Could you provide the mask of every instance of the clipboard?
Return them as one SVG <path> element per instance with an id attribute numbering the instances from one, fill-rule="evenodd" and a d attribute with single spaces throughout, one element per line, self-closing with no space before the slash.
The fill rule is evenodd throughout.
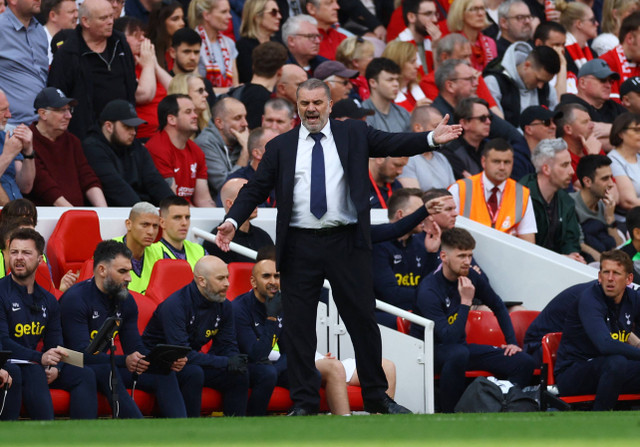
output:
<path id="1" fill-rule="evenodd" d="M 157 344 L 145 358 L 150 364 L 149 368 L 147 369 L 146 373 L 168 375 L 171 371 L 171 367 L 174 362 L 179 359 L 186 356 L 192 350 L 191 347 L 163 344 Z"/>

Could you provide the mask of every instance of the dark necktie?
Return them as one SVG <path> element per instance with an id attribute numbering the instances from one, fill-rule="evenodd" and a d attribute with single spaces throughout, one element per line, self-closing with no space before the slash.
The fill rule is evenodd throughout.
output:
<path id="1" fill-rule="evenodd" d="M 495 216 L 497 215 L 498 209 L 498 205 L 497 194 L 499 190 L 498 186 L 494 186 L 491 190 L 491 194 L 487 202 L 490 213 L 491 213 L 491 217 L 492 221 L 495 220 Z"/>
<path id="2" fill-rule="evenodd" d="M 326 213 L 327 209 L 325 178 L 325 166 L 324 161 L 323 148 L 320 141 L 323 137 L 322 133 L 309 134 L 315 141 L 312 152 L 310 199 L 310 210 L 313 215 L 319 219 Z"/>

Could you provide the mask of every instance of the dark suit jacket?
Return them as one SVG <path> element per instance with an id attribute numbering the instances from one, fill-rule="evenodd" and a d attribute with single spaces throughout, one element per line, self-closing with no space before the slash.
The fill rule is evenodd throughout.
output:
<path id="1" fill-rule="evenodd" d="M 358 220 L 359 246 L 371 249 L 368 161 L 369 157 L 404 156 L 416 155 L 433 149 L 428 146 L 426 133 L 388 133 L 376 130 L 361 121 L 349 120 L 343 122 L 331 120 L 331 128 L 341 162 L 348 182 L 351 198 L 356 208 Z M 242 188 L 227 216 L 240 223 L 246 220 L 257 205 L 265 201 L 275 186 L 278 212 L 276 226 L 277 266 L 281 266 L 282 254 L 291 218 L 293 205 L 294 175 L 300 126 L 275 138 L 267 144 L 266 151 L 253 179 Z"/>

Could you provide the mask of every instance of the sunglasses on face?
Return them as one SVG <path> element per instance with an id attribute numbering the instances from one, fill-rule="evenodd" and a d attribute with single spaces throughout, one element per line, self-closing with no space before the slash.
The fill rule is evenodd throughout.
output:
<path id="1" fill-rule="evenodd" d="M 274 8 L 268 11 L 264 11 L 261 13 L 271 15 L 272 17 L 276 17 L 280 15 L 281 15 L 280 11 L 278 8 Z"/>
<path id="2" fill-rule="evenodd" d="M 550 127 L 552 123 L 552 120 L 550 119 L 544 119 L 546 120 L 541 120 L 538 122 L 528 124 L 531 125 L 543 125 L 546 127 Z"/>
<path id="3" fill-rule="evenodd" d="M 487 114 L 488 115 L 473 116 L 469 118 L 468 119 L 468 120 L 472 120 L 476 119 L 480 121 L 481 122 L 490 122 L 491 120 L 491 116 Z"/>

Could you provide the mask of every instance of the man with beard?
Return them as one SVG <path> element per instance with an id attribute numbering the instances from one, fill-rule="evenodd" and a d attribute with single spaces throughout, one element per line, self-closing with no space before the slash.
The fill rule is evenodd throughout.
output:
<path id="1" fill-rule="evenodd" d="M 147 201 L 157 205 L 163 198 L 173 195 L 172 190 L 162 177 L 156 168 L 147 150 L 139 141 L 135 139 L 137 126 L 144 122 L 137 115 L 134 106 L 123 100 L 114 100 L 106 105 L 100 116 L 100 128 L 94 128 L 83 142 L 85 156 L 101 182 L 106 201 L 109 206 L 130 207 L 141 201 Z"/>
<path id="2" fill-rule="evenodd" d="M 230 173 L 248 165 L 249 161 L 249 152 L 247 147 L 249 132 L 246 107 L 243 103 L 231 96 L 218 101 L 212 109 L 212 118 L 209 124 L 194 141 L 204 152 L 207 166 L 209 187 L 212 198 L 216 196 Z"/>
<path id="3" fill-rule="evenodd" d="M 475 241 L 469 232 L 458 227 L 443 232 L 441 237 L 442 243 L 440 255 L 443 268 L 427 276 L 419 285 L 414 312 L 434 321 L 434 372 L 440 374 L 440 405 L 443 412 L 453 412 L 456 405 L 465 388 L 465 371 L 470 370 L 486 370 L 521 387 L 528 386 L 534 369 L 534 360 L 517 345 L 513 328 L 508 312 L 501 298 L 494 292 L 486 278 L 477 273 L 471 266 Z M 465 327 L 469 311 L 474 298 L 478 298 L 494 312 L 507 343 L 501 346 L 494 346 L 466 343 Z M 412 336 L 422 339 L 424 328 L 413 324 L 410 332 Z"/>
<path id="4" fill-rule="evenodd" d="M 106 396 L 111 406 L 116 405 L 116 415 L 121 418 L 142 418 L 142 414 L 126 388 L 137 388 L 155 393 L 157 404 L 162 417 L 173 418 L 186 417 L 185 405 L 181 397 L 175 372 L 180 371 L 186 363 L 186 358 L 176 360 L 171 367 L 172 372 L 167 375 L 145 373 L 151 364 L 145 358 L 149 351 L 142 342 L 137 326 L 138 314 L 137 306 L 127 287 L 131 279 L 131 251 L 123 244 L 114 240 L 99 242 L 94 253 L 94 278 L 74 285 L 59 299 L 65 346 L 84 353 L 108 317 L 115 317 L 121 320 L 118 331 L 119 339 L 125 355 L 116 355 L 118 394 L 118 403 L 113 403 L 110 385 L 110 358 L 106 351 L 91 355 L 85 355 L 86 370 L 95 372 L 98 391 Z"/>
<path id="5" fill-rule="evenodd" d="M 288 322 L 283 335 L 288 348 L 288 370 L 293 408 L 290 414 L 296 416 L 315 414 L 319 410 L 320 397 L 318 392 L 321 380 L 315 367 L 313 351 L 316 347 L 316 330 L 317 303 L 324 278 L 330 281 L 335 301 L 353 342 L 362 390 L 365 410 L 371 413 L 405 413 L 410 412 L 385 394 L 388 386 L 382 367 L 380 331 L 375 321 L 371 250 L 370 211 L 367 180 L 368 176 L 367 161 L 369 157 L 406 156 L 418 154 L 456 138 L 461 132 L 460 126 L 447 126 L 448 115 L 430 133 L 389 133 L 376 130 L 359 120 L 329 121 L 332 105 L 328 85 L 317 79 L 310 79 L 299 86 L 297 96 L 302 126 L 277 137 L 268 144 L 264 157 L 253 180 L 243 187 L 223 224 L 218 227 L 216 243 L 222 250 L 227 251 L 239 225 L 247 219 L 258 204 L 263 202 L 275 186 L 278 200 L 276 264 L 280 271 L 284 309 Z"/>
<path id="6" fill-rule="evenodd" d="M 248 355 L 239 353 L 236 338 L 236 333 L 231 302 L 225 298 L 229 283 L 229 274 L 226 263 L 214 256 L 205 256 L 196 263 L 194 270 L 194 281 L 173 294 L 160 304 L 154 313 L 143 334 L 144 343 L 149 347 L 161 343 L 165 343 L 191 347 L 192 351 L 187 354 L 188 363 L 177 375 L 189 417 L 200 417 L 200 412 L 203 385 L 223 392 L 223 411 L 226 416 L 242 416 L 246 414 L 249 382 L 247 367 Z M 208 353 L 201 352 L 202 347 L 211 341 L 211 346 Z"/>
<path id="7" fill-rule="evenodd" d="M 80 419 L 96 418 L 97 413 L 96 382 L 93 371 L 60 363 L 68 353 L 61 347 L 63 338 L 60 323 L 60 308 L 54 296 L 47 292 L 35 282 L 35 273 L 42 258 L 45 242 L 42 236 L 33 229 L 24 228 L 13 231 L 9 239 L 9 262 L 12 273 L 0 280 L 0 347 L 13 352 L 11 358 L 24 362 L 7 366 L 14 382 L 7 396 L 2 419 L 18 419 L 22 403 L 30 419 L 53 420 L 54 414 L 49 386 L 70 391 L 70 417 Z M 42 342 L 42 349 L 37 348 Z"/>
<path id="8" fill-rule="evenodd" d="M 533 21 L 533 17 L 530 12 L 529 8 L 525 2 L 521 0 L 509 0 L 500 4 L 498 8 L 498 13 L 500 32 L 500 37 L 496 42 L 499 55 L 503 55 L 511 44 L 517 41 L 529 42 L 532 39 L 534 30 Z"/>
<path id="9" fill-rule="evenodd" d="M 434 60 L 432 48 L 443 34 L 438 25 L 439 15 L 435 0 L 406 0 L 402 2 L 402 10 L 404 21 L 408 26 L 398 35 L 397 40 L 411 42 L 417 47 L 418 60 L 420 64 L 420 71 L 422 76 L 434 70 Z"/>
<path id="10" fill-rule="evenodd" d="M 575 204 L 571 198 L 565 190 L 570 184 L 574 171 L 572 167 L 571 158 L 566 142 L 560 138 L 555 139 L 544 139 L 537 145 L 532 154 L 532 161 L 536 169 L 536 173 L 525 176 L 518 182 L 529 188 L 536 219 L 537 232 L 535 240 L 536 244 L 583 263 L 585 262 L 580 253 L 580 229 L 575 210 Z"/>

